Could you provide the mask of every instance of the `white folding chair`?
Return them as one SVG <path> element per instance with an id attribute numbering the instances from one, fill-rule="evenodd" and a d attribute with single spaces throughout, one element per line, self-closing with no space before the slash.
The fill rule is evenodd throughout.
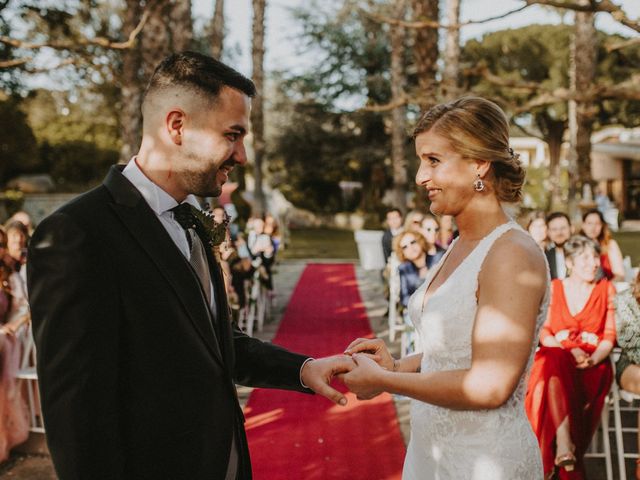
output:
<path id="1" fill-rule="evenodd" d="M 23 349 L 20 366 L 15 378 L 24 383 L 27 391 L 27 395 L 30 419 L 30 431 L 40 433 L 44 433 L 44 425 L 40 405 L 40 400 L 38 386 L 38 378 L 36 368 L 36 351 L 32 331 L 30 319 L 15 335 L 22 341 Z"/>
<path id="2" fill-rule="evenodd" d="M 392 253 L 389 259 L 388 265 L 389 271 L 389 295 L 388 312 L 389 338 L 391 342 L 395 341 L 397 331 L 398 332 L 403 332 L 405 328 L 405 324 L 403 318 L 399 313 L 400 297 L 400 277 L 398 268 L 399 268 L 400 263 L 395 253 Z"/>
<path id="3" fill-rule="evenodd" d="M 612 455 L 609 434 L 610 429 L 609 422 L 610 403 L 612 402 L 612 395 L 611 391 L 605 400 L 601 416 L 601 421 L 599 426 L 595 433 L 587 451 L 584 456 L 586 458 L 603 458 L 605 461 L 606 476 L 607 480 L 614 480 L 612 465 Z"/>
<path id="4" fill-rule="evenodd" d="M 633 412 L 637 413 L 639 409 L 633 405 L 633 400 L 640 400 L 640 395 L 625 391 L 620 389 L 615 381 L 612 390 L 612 398 L 614 417 L 614 427 L 617 451 L 617 456 L 619 471 L 619 476 L 620 480 L 627 480 L 625 461 L 626 458 L 636 459 L 640 458 L 639 453 L 629 453 L 625 452 L 623 434 L 631 432 L 638 435 L 638 427 L 623 427 L 622 420 L 622 412 Z M 621 399 L 630 405 L 627 406 L 620 406 Z"/>

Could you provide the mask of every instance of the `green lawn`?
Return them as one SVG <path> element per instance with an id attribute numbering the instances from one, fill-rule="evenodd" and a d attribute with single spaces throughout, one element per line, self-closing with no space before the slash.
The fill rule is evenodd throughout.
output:
<path id="1" fill-rule="evenodd" d="M 640 232 L 617 232 L 613 234 L 613 236 L 619 244 L 622 251 L 623 256 L 629 255 L 632 261 L 632 265 L 636 266 L 640 265 Z"/>
<path id="2" fill-rule="evenodd" d="M 282 252 L 281 258 L 290 259 L 347 259 L 354 260 L 358 258 L 358 254 L 353 231 L 344 230 L 320 228 L 316 229 L 299 229 L 291 230 L 291 239 L 287 249 Z M 634 266 L 640 265 L 640 232 L 615 232 L 614 237 L 618 242 L 624 256 L 629 255 Z"/>
<path id="3" fill-rule="evenodd" d="M 285 259 L 345 259 L 354 260 L 358 258 L 357 248 L 354 237 L 354 232 L 346 230 L 319 228 L 317 229 L 299 229 L 291 230 L 289 244 L 279 257 Z"/>

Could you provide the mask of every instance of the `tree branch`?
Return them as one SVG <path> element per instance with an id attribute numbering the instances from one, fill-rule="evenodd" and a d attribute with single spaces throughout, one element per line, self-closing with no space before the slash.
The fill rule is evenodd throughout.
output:
<path id="1" fill-rule="evenodd" d="M 521 131 L 526 135 L 532 137 L 537 138 L 541 140 L 545 140 L 543 136 L 528 129 L 521 125 L 515 121 L 515 114 L 512 118 L 510 123 L 520 130 Z"/>
<path id="2" fill-rule="evenodd" d="M 536 92 L 540 90 L 540 84 L 533 82 L 525 82 L 506 79 L 492 73 L 487 66 L 481 65 L 482 66 L 464 69 L 462 72 L 463 76 L 479 75 L 483 77 L 491 83 L 498 86 L 506 87 L 511 89 L 531 91 L 532 92 Z"/>
<path id="3" fill-rule="evenodd" d="M 611 44 L 606 46 L 606 49 L 608 53 L 621 49 L 625 48 L 629 46 L 635 45 L 640 43 L 640 37 L 636 37 L 623 41 Z"/>
<path id="4" fill-rule="evenodd" d="M 609 99 L 627 100 L 640 101 L 640 90 L 637 86 L 640 81 L 640 75 L 634 75 L 627 81 L 614 85 L 595 85 L 585 91 L 577 92 L 573 92 L 567 88 L 558 88 L 551 91 L 544 91 L 532 99 L 522 106 L 514 110 L 514 115 L 527 112 L 532 109 L 567 101 L 571 100 L 586 103 Z"/>
<path id="5" fill-rule="evenodd" d="M 76 58 L 71 59 L 66 59 L 60 62 L 56 65 L 50 67 L 46 67 L 30 69 L 24 69 L 25 73 L 32 74 L 44 73 L 52 71 L 70 65 L 74 65 L 80 63 L 80 59 Z"/>
<path id="6" fill-rule="evenodd" d="M 15 59 L 3 61 L 0 61 L 0 69 L 5 69 L 14 68 L 23 65 L 27 63 L 33 59 L 32 57 L 24 57 L 26 58 Z"/>
<path id="7" fill-rule="evenodd" d="M 376 112 L 381 113 L 390 111 L 398 107 L 406 105 L 409 103 L 409 99 L 406 95 L 402 95 L 396 100 L 392 102 L 386 104 L 380 105 L 367 105 L 361 108 L 360 111 Z"/>
<path id="8" fill-rule="evenodd" d="M 75 50 L 79 47 L 90 46 L 99 46 L 110 49 L 130 49 L 134 44 L 136 38 L 142 30 L 149 17 L 150 10 L 148 7 L 142 16 L 139 23 L 131 33 L 126 42 L 118 42 L 105 37 L 87 38 L 82 38 L 77 40 L 57 41 L 34 43 L 24 41 L 11 38 L 7 36 L 0 36 L 0 42 L 13 47 L 30 50 L 45 48 L 51 48 L 57 50 Z"/>
<path id="9" fill-rule="evenodd" d="M 360 8 L 362 13 L 377 23 L 383 23 L 414 29 L 424 29 L 428 28 L 437 29 L 459 29 L 465 26 L 469 25 L 486 23 L 495 20 L 500 19 L 521 11 L 528 7 L 530 5 L 525 5 L 523 6 L 509 11 L 503 14 L 479 20 L 471 20 L 454 24 L 445 24 L 435 21 L 406 21 L 372 13 Z"/>
<path id="10" fill-rule="evenodd" d="M 610 14 L 615 20 L 636 31 L 640 32 L 640 21 L 630 19 L 622 8 L 614 3 L 610 0 L 593 0 L 587 4 L 582 3 L 570 0 L 524 0 L 527 6 L 537 4 L 567 9 L 584 12 L 605 12 Z"/>

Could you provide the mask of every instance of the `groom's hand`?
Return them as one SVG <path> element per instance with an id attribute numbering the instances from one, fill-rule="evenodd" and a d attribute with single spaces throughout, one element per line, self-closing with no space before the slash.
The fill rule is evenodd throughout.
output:
<path id="1" fill-rule="evenodd" d="M 355 368 L 355 363 L 349 356 L 343 355 L 337 355 L 335 356 L 315 359 L 306 363 L 303 368 L 301 374 L 302 383 L 318 394 L 322 395 L 336 403 L 344 406 L 348 402 L 345 396 L 330 386 L 331 380 L 337 375 L 346 373 Z"/>

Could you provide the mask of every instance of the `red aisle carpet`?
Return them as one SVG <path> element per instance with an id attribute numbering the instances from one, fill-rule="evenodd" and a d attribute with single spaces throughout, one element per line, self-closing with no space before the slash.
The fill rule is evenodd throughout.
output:
<path id="1" fill-rule="evenodd" d="M 349 393 L 347 407 L 341 407 L 320 396 L 274 390 L 258 389 L 251 393 L 245 412 L 247 419 L 246 424 L 255 480 L 303 479 L 308 480 L 342 479 L 365 480 L 400 480 L 405 449 L 391 395 L 384 394 L 371 401 L 361 402 Z M 317 357 L 340 353 L 354 338 L 372 335 L 364 306 L 359 294 L 353 264 L 310 264 L 305 269 L 296 287 L 273 342 L 289 349 Z"/>

